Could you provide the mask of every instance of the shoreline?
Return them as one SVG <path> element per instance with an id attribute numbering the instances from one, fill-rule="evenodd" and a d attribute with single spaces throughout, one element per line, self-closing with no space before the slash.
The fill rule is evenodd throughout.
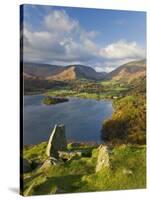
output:
<path id="1" fill-rule="evenodd" d="M 106 144 L 105 143 L 104 141 L 100 142 L 92 141 L 82 141 L 68 140 L 67 143 L 67 145 L 74 144 L 80 145 L 83 146 L 92 146 L 90 147 L 94 146 L 98 146 L 102 144 Z M 47 143 L 49 141 L 47 140 L 43 141 L 42 141 L 38 143 L 34 144 L 26 144 L 23 146 L 23 150 L 25 148 L 28 148 L 36 146 L 43 143 Z"/>
<path id="2" fill-rule="evenodd" d="M 71 100 L 86 100 L 84 101 L 88 100 L 92 100 L 98 102 L 102 101 L 103 102 L 111 102 L 112 104 L 112 113 L 110 117 L 108 118 L 107 119 L 111 118 L 112 114 L 113 116 L 114 108 L 113 103 L 113 99 L 100 99 L 100 100 L 92 98 L 85 98 L 73 96 L 67 96 L 69 97 L 65 96 L 70 99 L 69 100 L 69 101 L 66 102 L 66 103 L 70 101 Z M 72 143 L 79 143 L 83 145 L 87 145 L 92 146 L 92 144 L 99 145 L 104 143 L 104 142 L 101 138 L 100 141 L 93 141 L 95 140 L 89 141 L 77 141 L 73 139 L 70 140 L 69 141 L 68 139 L 67 144 Z M 44 142 L 47 142 L 47 140 L 45 141 L 41 141 L 35 144 L 27 144 L 23 145 L 23 148 L 28 147 L 30 147 L 35 146 Z M 41 93 L 41 94 L 23 95 L 26 96 L 36 96 L 40 95 L 43 96 L 43 99 L 47 96 L 43 94 L 45 93 Z M 100 134 L 101 130 L 102 129 L 99 129 L 99 135 L 102 135 Z M 41 100 L 42 104 L 45 105 L 47 105 L 43 103 L 43 100 Z M 56 104 L 51 104 L 54 105 L 60 104 L 58 103 Z M 102 127 L 104 122 L 103 120 Z M 60 96 L 59 98 L 61 98 Z"/>
<path id="3" fill-rule="evenodd" d="M 22 95 L 25 96 L 33 96 L 40 95 L 46 97 L 63 98 L 67 97 L 65 98 L 69 98 L 72 99 L 70 98 L 85 99 L 90 99 L 91 100 L 92 99 L 98 101 L 105 100 L 112 101 L 112 103 L 114 99 L 115 100 L 114 98 L 106 97 L 97 98 L 91 97 L 87 96 L 89 97 L 74 95 L 64 95 L 60 96 L 56 94 L 57 95 L 51 94 L 53 95 L 48 95 L 48 94 L 44 92 L 40 93 L 41 92 L 37 93 L 26 93 Z M 123 97 L 121 97 L 116 98 L 119 99 Z M 95 94 L 97 93 L 92 93 Z"/>

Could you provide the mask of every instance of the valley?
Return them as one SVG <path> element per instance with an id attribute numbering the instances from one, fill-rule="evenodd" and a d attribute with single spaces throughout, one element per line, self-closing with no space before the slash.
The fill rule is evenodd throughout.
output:
<path id="1" fill-rule="evenodd" d="M 73 67 L 65 67 L 65 69 L 61 66 L 56 69 L 54 65 L 51 70 L 47 66 L 43 69 L 39 65 L 40 72 L 35 64 L 32 73 L 30 67 L 25 71 L 24 78 L 24 99 L 33 99 L 30 105 L 27 100 L 29 110 L 28 117 L 30 122 L 35 120 L 34 126 L 27 131 L 29 140 L 25 140 L 26 144 L 22 150 L 22 158 L 27 161 L 28 171 L 22 174 L 22 179 L 24 184 L 21 191 L 24 196 L 47 194 L 56 194 L 76 192 L 97 191 L 103 191 L 125 189 L 146 188 L 146 60 L 136 61 L 121 66 L 109 73 L 99 73 L 96 76 L 93 70 L 88 70 L 84 73 L 84 66 L 77 70 Z M 57 164 L 45 164 L 48 158 L 45 153 L 47 145 L 48 132 L 49 128 L 44 133 L 42 123 L 46 126 L 53 122 L 52 127 L 57 120 L 62 121 L 70 128 L 68 132 L 73 132 L 75 140 L 72 142 L 67 139 L 67 145 L 66 152 L 85 152 L 87 153 L 65 160 L 59 158 Z M 103 168 L 99 171 L 96 170 L 99 163 L 99 152 L 105 158 L 109 158 L 109 166 Z M 108 147 L 109 151 L 101 153 L 99 149 Z M 56 101 L 61 98 L 68 101 L 60 103 Z M 42 135 L 35 140 L 34 133 Z M 43 105 L 42 101 L 48 102 L 48 105 Z M 51 103 L 52 97 L 57 99 Z M 82 129 L 84 123 L 88 126 Z M 47 113 L 45 120 L 43 113 Z M 32 108 L 33 106 L 33 115 L 31 115 Z M 98 127 L 98 134 L 95 134 Z M 40 123 L 36 124 L 39 119 Z M 75 128 L 79 126 L 79 130 Z M 100 137 L 100 145 L 98 142 Z M 50 112 L 51 108 L 53 112 Z M 35 133 L 33 132 L 35 127 Z"/>

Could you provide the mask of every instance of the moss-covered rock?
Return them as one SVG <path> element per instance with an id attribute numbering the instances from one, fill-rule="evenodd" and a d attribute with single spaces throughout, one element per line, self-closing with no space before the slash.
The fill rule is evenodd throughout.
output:
<path id="1" fill-rule="evenodd" d="M 100 171 L 104 168 L 108 168 L 110 167 L 110 163 L 109 152 L 108 147 L 104 145 L 100 145 L 98 149 L 98 156 L 96 168 L 96 172 Z"/>
<path id="2" fill-rule="evenodd" d="M 70 160 L 57 165 L 51 164 L 44 168 L 37 168 L 31 172 L 23 174 L 24 187 L 24 191 L 26 195 L 35 195 L 48 194 L 65 193 L 80 192 L 99 191 L 103 191 L 125 189 L 146 188 L 146 145 L 133 145 L 125 144 L 121 145 L 111 146 L 111 152 L 109 152 L 109 161 L 112 167 L 106 167 L 95 173 L 96 166 L 98 162 L 99 153 L 99 149 L 97 147 L 85 145 L 85 147 L 83 144 L 78 147 L 72 147 L 71 151 L 77 151 L 83 149 L 87 149 L 91 151 L 91 156 L 87 157 L 83 156 L 76 158 Z M 24 157 L 33 160 L 35 159 L 35 153 L 39 158 L 39 162 L 43 162 L 48 158 L 45 158 L 46 143 L 42 143 L 37 145 L 29 147 L 24 148 L 23 153 Z M 34 157 L 31 156 L 34 155 Z"/>

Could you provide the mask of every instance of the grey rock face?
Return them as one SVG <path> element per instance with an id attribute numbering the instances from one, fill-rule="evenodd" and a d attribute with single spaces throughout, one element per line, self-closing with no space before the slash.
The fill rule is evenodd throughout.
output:
<path id="1" fill-rule="evenodd" d="M 71 152 L 67 151 L 61 151 L 57 152 L 59 153 L 59 158 L 67 160 L 70 160 L 75 157 L 81 157 L 82 155 L 82 151 L 69 151 Z"/>
<path id="2" fill-rule="evenodd" d="M 99 148 L 98 156 L 96 168 L 96 172 L 97 172 L 106 167 L 110 167 L 110 166 L 109 151 L 107 146 L 103 145 L 100 145 Z"/>
<path id="3" fill-rule="evenodd" d="M 46 160 L 45 161 L 40 168 L 40 169 L 44 169 L 52 165 L 58 165 L 63 164 L 63 162 L 59 160 L 55 159 L 57 158 L 51 157 Z"/>
<path id="4" fill-rule="evenodd" d="M 67 148 L 67 143 L 65 133 L 65 126 L 63 125 L 55 125 L 54 129 L 53 130 L 49 139 L 46 151 L 46 155 L 50 157 L 59 158 L 58 150 L 59 151 L 65 151 Z"/>

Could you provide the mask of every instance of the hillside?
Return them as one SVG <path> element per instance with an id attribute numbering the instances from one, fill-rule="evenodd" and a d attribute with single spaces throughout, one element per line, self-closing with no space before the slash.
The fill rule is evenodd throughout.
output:
<path id="1" fill-rule="evenodd" d="M 122 81 L 129 82 L 140 77 L 142 77 L 146 75 L 146 60 L 142 60 L 138 61 L 135 61 L 127 63 L 117 68 L 109 73 L 101 72 L 97 72 L 92 68 L 87 66 L 81 65 L 73 65 L 63 66 L 44 64 L 28 63 L 24 63 L 24 75 L 24 79 L 35 79 L 48 80 L 63 81 L 78 80 L 82 79 L 100 81 L 106 79 L 106 78 L 110 80 Z"/>
<path id="2" fill-rule="evenodd" d="M 69 80 L 83 79 L 96 80 L 100 80 L 105 77 L 105 73 L 100 73 L 96 72 L 93 68 L 87 66 L 79 65 L 60 66 L 54 65 L 42 64 L 28 63 L 24 63 L 24 78 L 31 78 L 35 79 L 36 78 L 46 80 L 58 80 L 62 81 Z"/>
<path id="3" fill-rule="evenodd" d="M 108 74 L 109 79 L 116 80 L 120 80 L 129 82 L 130 81 L 131 81 L 136 78 L 142 77 L 146 75 L 146 60 L 139 60 L 141 61 L 136 61 L 130 62 L 119 67 Z"/>
<path id="4" fill-rule="evenodd" d="M 106 191 L 124 189 L 131 189 L 146 188 L 146 70 L 145 61 L 129 62 L 110 73 L 110 80 L 100 81 L 89 81 L 90 78 L 96 78 L 94 70 L 88 67 L 77 65 L 62 67 L 58 71 L 53 67 L 52 74 L 49 69 L 50 66 L 45 66 L 43 74 L 43 78 L 36 70 L 29 73 L 24 72 L 26 90 L 32 89 L 34 91 L 38 88 L 47 89 L 46 98 L 53 97 L 66 97 L 71 96 L 83 98 L 92 98 L 98 100 L 107 98 L 112 99 L 114 110 L 112 117 L 104 121 L 101 132 L 104 143 L 108 148 L 108 152 L 109 166 L 105 167 L 98 171 L 97 172 L 97 167 L 99 164 L 100 152 L 97 144 L 92 145 L 84 143 L 68 143 L 66 152 L 78 152 L 79 154 L 67 159 L 62 157 L 57 160 L 53 163 L 50 163 L 45 152 L 48 143 L 44 142 L 36 145 L 25 146 L 22 151 L 22 158 L 25 160 L 26 168 L 21 177 L 23 184 L 21 192 L 24 196 L 48 194 L 54 194 L 78 192 L 101 191 Z M 107 157 L 106 151 L 100 162 L 105 163 Z M 38 68 L 41 70 L 42 66 Z M 50 74 L 48 77 L 46 73 Z M 88 80 L 82 80 L 85 78 Z"/>
<path id="5" fill-rule="evenodd" d="M 53 65 L 45 64 L 29 63 L 24 63 L 23 67 L 24 75 L 25 78 L 35 78 L 46 79 L 47 76 L 54 75 L 61 72 L 62 70 L 63 72 L 63 70 L 62 66 Z"/>
<path id="6" fill-rule="evenodd" d="M 74 192 L 105 191 L 125 189 L 131 189 L 146 188 L 146 145 L 122 145 L 110 146 L 110 167 L 106 167 L 100 171 L 96 172 L 95 169 L 97 165 L 98 156 L 99 152 L 98 147 L 94 146 L 85 145 L 83 144 L 77 147 L 72 147 L 71 144 L 68 144 L 68 150 L 75 151 L 84 151 L 89 153 L 80 157 L 75 157 L 65 162 L 60 162 L 60 164 L 52 165 L 49 164 L 44 167 L 41 167 L 46 159 L 45 153 L 47 144 L 47 142 L 44 142 L 37 145 L 25 147 L 23 150 L 23 156 L 28 162 L 32 163 L 32 169 L 28 173 L 24 173 L 22 177 L 24 184 L 21 192 L 25 196 L 36 195 L 51 194 L 70 193 Z"/>
<path id="7" fill-rule="evenodd" d="M 50 89 L 56 89 L 60 88 L 64 90 L 75 90 L 78 94 L 79 90 L 81 92 L 95 93 L 99 96 L 101 93 L 101 96 L 124 96 L 127 90 L 136 87 L 137 92 L 140 90 L 144 90 L 145 86 L 146 68 L 146 63 L 145 59 L 140 61 L 132 62 L 122 65 L 113 71 L 109 73 L 102 72 L 100 73 L 96 72 L 93 68 L 87 66 L 79 65 L 60 66 L 43 64 L 24 63 L 24 70 L 23 74 L 24 78 L 24 89 L 26 93 L 30 92 L 39 91 L 44 91 Z"/>
<path id="8" fill-rule="evenodd" d="M 105 120 L 101 132 L 102 130 L 102 136 L 105 141 L 129 143 L 145 144 L 146 142 L 146 75 L 142 75 L 140 76 L 135 78 L 130 81 L 130 83 L 126 84 L 128 88 L 122 97 L 117 99 L 113 101 L 113 104 L 115 111 L 110 119 Z M 142 67 L 145 68 L 145 66 Z"/>

